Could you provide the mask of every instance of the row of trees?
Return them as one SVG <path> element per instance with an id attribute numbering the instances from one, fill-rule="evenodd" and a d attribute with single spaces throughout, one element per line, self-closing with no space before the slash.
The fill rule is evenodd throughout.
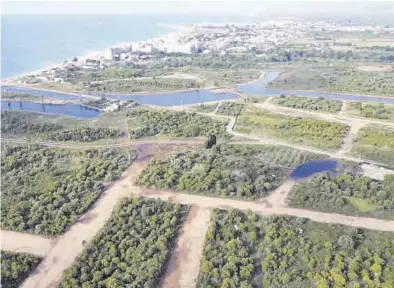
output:
<path id="1" fill-rule="evenodd" d="M 244 107 L 244 105 L 239 103 L 233 102 L 222 102 L 219 107 L 217 111 L 217 114 L 229 116 L 236 116 L 240 115 L 242 110 Z"/>
<path id="2" fill-rule="evenodd" d="M 288 107 L 303 109 L 319 111 L 324 111 L 332 113 L 336 113 L 340 111 L 342 106 L 342 101 L 338 100 L 328 99 L 320 97 L 321 98 L 315 98 L 301 97 L 294 95 L 282 95 L 274 101 L 280 105 Z"/>
<path id="3" fill-rule="evenodd" d="M 368 287 L 384 288 L 393 287 L 394 283 L 394 272 L 392 261 L 394 254 L 394 236 L 390 233 L 364 230 L 335 225 L 311 222 L 305 219 L 286 216 L 276 216 L 262 219 L 251 212 L 244 213 L 236 210 L 226 211 L 215 209 L 207 235 L 202 257 L 197 287 L 238 287 L 242 288 L 263 287 L 293 287 L 297 288 L 310 287 L 326 288 L 333 287 L 351 287 L 355 288 Z"/>
<path id="4" fill-rule="evenodd" d="M 291 168 L 305 161 L 320 158 L 314 154 L 280 147 L 266 146 L 261 147 L 233 145 L 223 146 L 214 146 L 212 150 L 190 151 L 182 153 L 172 153 L 164 160 L 157 159 L 151 163 L 140 175 L 137 181 L 137 185 L 166 189 L 171 189 L 193 193 L 224 197 L 247 199 L 255 199 L 266 196 L 283 182 Z"/>
<path id="5" fill-rule="evenodd" d="M 213 134 L 220 138 L 225 138 L 230 137 L 225 130 L 224 123 L 206 116 L 200 115 L 195 113 L 179 112 L 174 112 L 166 110 L 142 109 L 135 109 L 127 113 L 130 138 L 135 139 L 157 135 L 166 135 L 174 137 L 190 137 L 207 136 Z"/>
<path id="6" fill-rule="evenodd" d="M 1 210 L 1 226 L 6 229 L 24 232 L 53 236 L 63 233 L 67 227 L 73 224 L 79 215 L 83 213 L 100 195 L 105 190 L 104 181 L 109 182 L 117 179 L 130 163 L 134 156 L 134 152 L 124 152 L 112 150 L 88 150 L 76 151 L 56 149 L 33 146 L 7 146 L 3 148 L 1 159 L 1 189 L 2 193 Z"/>
<path id="7" fill-rule="evenodd" d="M 102 139 L 116 138 L 123 137 L 124 133 L 117 129 L 106 127 L 77 126 L 70 128 L 60 124 L 49 122 L 37 121 L 25 117 L 21 117 L 20 113 L 12 111 L 2 111 L 1 116 L 1 132 L 9 134 L 26 134 L 32 136 L 43 138 L 46 140 L 61 141 L 73 141 L 90 142 Z"/>
<path id="8" fill-rule="evenodd" d="M 242 114 L 238 117 L 235 129 L 240 132 L 247 133 L 252 132 L 284 139 L 287 141 L 295 143 L 302 143 L 319 148 L 335 150 L 339 148 L 342 144 L 342 140 L 347 134 L 350 128 L 349 126 L 344 124 L 314 119 L 279 115 L 270 113 L 265 111 L 253 108 L 243 109 Z"/>
<path id="9" fill-rule="evenodd" d="M 181 225 L 187 213 L 187 207 L 158 200 L 147 200 L 140 198 L 124 199 L 113 213 L 110 219 L 77 259 L 71 268 L 65 271 L 60 286 L 61 288 L 72 287 L 90 288 L 101 287 L 158 287 L 160 279 L 164 272 L 165 266 Z"/>
<path id="10" fill-rule="evenodd" d="M 360 177 L 345 173 L 339 177 L 324 173 L 315 175 L 294 187 L 288 198 L 289 204 L 296 207 L 305 208 L 328 212 L 333 212 L 358 216 L 365 216 L 394 219 L 394 175 L 386 175 L 383 181 L 375 180 L 365 176 Z"/>
<path id="11" fill-rule="evenodd" d="M 29 274 L 30 272 L 34 270 L 41 260 L 39 257 L 33 255 L 21 253 L 9 252 L 1 251 L 1 288 L 18 288 Z"/>

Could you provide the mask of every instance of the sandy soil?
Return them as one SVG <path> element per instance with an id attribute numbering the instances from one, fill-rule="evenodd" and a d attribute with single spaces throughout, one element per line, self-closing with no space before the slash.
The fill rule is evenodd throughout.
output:
<path id="1" fill-rule="evenodd" d="M 15 252 L 27 253 L 43 257 L 48 253 L 54 244 L 57 244 L 55 239 L 46 238 L 42 236 L 35 235 L 2 230 L 0 236 L 1 234 L 1 250 Z"/>
<path id="2" fill-rule="evenodd" d="M 338 155 L 342 155 L 347 154 L 351 151 L 353 144 L 353 142 L 356 137 L 359 130 L 365 126 L 366 126 L 366 123 L 364 122 L 352 121 L 354 122 L 349 123 L 351 126 L 350 130 L 347 136 L 343 139 L 343 143 L 341 147 L 337 152 L 336 154 Z"/>
<path id="3" fill-rule="evenodd" d="M 394 68 L 390 65 L 367 65 L 363 66 L 358 66 L 357 69 L 362 71 L 369 72 L 379 72 L 392 71 L 393 69 Z"/>
<path id="4" fill-rule="evenodd" d="M 190 288 L 195 287 L 199 271 L 201 257 L 206 233 L 208 229 L 211 215 L 211 210 L 193 205 L 190 209 L 181 234 L 178 240 L 178 242 L 167 267 L 167 268 L 163 283 L 163 288 Z"/>

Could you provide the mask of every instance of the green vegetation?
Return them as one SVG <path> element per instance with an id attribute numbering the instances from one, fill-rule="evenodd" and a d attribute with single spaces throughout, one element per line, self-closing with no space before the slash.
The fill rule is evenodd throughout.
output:
<path id="1" fill-rule="evenodd" d="M 184 218 L 187 212 L 187 207 L 158 200 L 147 200 L 135 198 L 123 200 L 103 228 L 77 259 L 73 266 L 64 272 L 63 278 L 60 284 L 60 288 L 73 287 L 89 288 L 94 287 L 158 287 L 167 261 Z"/>
<path id="2" fill-rule="evenodd" d="M 104 98 L 99 98 L 101 99 L 93 99 L 84 101 L 83 104 L 91 107 L 100 108 L 98 109 L 103 109 L 112 104 L 116 101 Z"/>
<path id="3" fill-rule="evenodd" d="M 213 119 L 208 116 L 200 115 L 195 113 L 181 112 L 176 112 L 165 110 L 143 109 L 136 109 L 127 113 L 130 138 L 133 139 L 158 135 L 166 135 L 172 137 L 192 137 L 215 135 L 219 138 L 228 138 L 229 136 L 225 130 L 225 125 L 223 122 Z"/>
<path id="4" fill-rule="evenodd" d="M 219 107 L 217 111 L 217 114 L 221 115 L 232 116 L 236 116 L 240 115 L 244 105 L 239 103 L 233 102 L 222 102 Z"/>
<path id="5" fill-rule="evenodd" d="M 323 111 L 332 113 L 336 113 L 340 111 L 342 105 L 342 101 L 322 98 L 315 98 L 301 97 L 294 95 L 290 95 L 286 96 L 282 94 L 280 97 L 274 100 L 276 104 L 283 106 L 294 108 L 304 109 L 308 110 Z"/>
<path id="6" fill-rule="evenodd" d="M 347 109 L 347 113 L 351 115 L 353 115 L 370 118 L 389 120 L 394 121 L 394 105 L 385 104 L 381 103 L 376 103 L 354 102 L 350 102 L 348 105 Z"/>
<path id="7" fill-rule="evenodd" d="M 91 83 L 86 87 L 88 91 L 99 91 L 105 93 L 105 92 L 120 93 L 127 94 L 125 93 L 146 92 L 153 92 L 172 91 L 188 89 L 195 88 L 200 88 L 200 83 L 196 82 L 195 80 L 189 79 L 163 78 L 156 78 L 158 79 L 134 80 L 135 79 L 127 80 L 117 80 Z"/>
<path id="8" fill-rule="evenodd" d="M 5 91 L 1 91 L 1 98 L 4 99 L 8 99 L 26 101 L 41 101 L 41 97 L 37 95 L 35 95 L 24 93 L 18 93 Z M 44 98 L 48 99 L 47 97 Z"/>
<path id="9" fill-rule="evenodd" d="M 223 197 L 246 199 L 255 199 L 266 196 L 274 189 L 284 182 L 290 169 L 294 168 L 300 164 L 307 161 L 322 158 L 318 155 L 285 147 L 263 146 L 257 146 L 224 145 L 215 146 L 210 150 L 191 151 L 170 154 L 166 160 L 155 160 L 141 173 L 137 181 L 137 185 L 165 189 L 173 189 L 177 191 Z"/>
<path id="10" fill-rule="evenodd" d="M 332 225 L 313 222 L 306 219 L 286 216 L 275 216 L 262 219 L 251 212 L 244 213 L 236 210 L 227 211 L 215 210 L 207 235 L 202 257 L 197 287 L 238 287 L 242 288 L 273 287 L 294 288 L 317 287 L 315 288 L 346 287 L 356 288 L 365 287 L 388 288 L 394 286 L 394 233 L 364 230 L 338 225 Z"/>
<path id="11" fill-rule="evenodd" d="M 252 96 L 254 95 L 241 94 L 241 98 L 237 101 L 244 103 L 265 103 L 263 102 L 267 101 L 268 97 L 264 96 L 258 96 L 260 95 Z"/>
<path id="12" fill-rule="evenodd" d="M 194 106 L 196 112 L 209 113 L 214 112 L 218 104 L 219 103 L 214 103 L 216 104 L 201 104 L 197 106 Z"/>
<path id="13" fill-rule="evenodd" d="M 332 150 L 337 149 L 341 146 L 343 137 L 345 137 L 349 130 L 349 126 L 343 124 L 313 119 L 279 115 L 280 114 L 275 114 L 251 107 L 245 107 L 240 115 L 237 119 L 235 130 L 242 133 L 251 134 L 251 133 L 259 135 L 279 138 L 289 142 L 311 146 L 319 148 Z"/>
<path id="14" fill-rule="evenodd" d="M 374 180 L 366 176 L 361 177 L 346 173 L 339 176 L 334 176 L 324 173 L 315 175 L 294 187 L 288 198 L 289 204 L 292 206 L 326 212 L 332 212 L 357 216 L 364 216 L 380 218 L 394 219 L 394 175 L 386 175 L 384 181 Z"/>
<path id="15" fill-rule="evenodd" d="M 30 272 L 34 270 L 41 260 L 39 257 L 33 255 L 21 253 L 9 252 L 1 251 L 1 288 L 16 288 L 20 286 L 25 279 L 26 279 Z"/>
<path id="16" fill-rule="evenodd" d="M 59 124 L 62 122 L 50 122 L 41 121 L 44 119 L 37 117 L 30 117 L 31 114 L 27 115 L 22 115 L 22 113 L 13 111 L 1 111 L 1 133 L 12 135 L 24 135 L 41 138 L 46 140 L 59 141 L 69 141 L 90 142 L 102 139 L 109 139 L 123 137 L 124 133 L 117 129 L 106 127 L 96 127 L 84 125 L 79 125 L 78 121 L 76 121 L 77 126 L 65 125 Z"/>
<path id="17" fill-rule="evenodd" d="M 361 129 L 357 135 L 351 151 L 353 155 L 387 164 L 392 167 L 394 167 L 394 130 L 388 127 L 386 128 L 370 126 Z"/>
<path id="18" fill-rule="evenodd" d="M 27 147 L 19 146 L 14 147 L 4 146 L 1 155 L 1 228 L 50 236 L 58 235 L 64 232 L 100 195 L 105 190 L 104 181 L 109 182 L 117 179 L 130 163 L 134 157 L 132 152 L 109 150 L 88 150 L 78 151 L 37 147 L 29 145 Z"/>
<path id="19" fill-rule="evenodd" d="M 347 93 L 370 94 L 377 95 L 394 96 L 394 74 L 391 72 L 365 72 L 354 69 L 348 69 L 340 67 L 336 68 L 326 68 L 322 69 L 315 69 L 312 71 L 296 70 L 283 73 L 275 80 L 267 85 L 271 88 L 298 89 L 305 90 L 320 90 Z"/>

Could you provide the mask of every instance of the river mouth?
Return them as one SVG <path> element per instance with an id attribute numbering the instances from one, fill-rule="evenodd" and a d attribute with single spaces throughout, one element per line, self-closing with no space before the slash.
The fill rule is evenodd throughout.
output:
<path id="1" fill-rule="evenodd" d="M 290 177 L 291 179 L 296 180 L 301 180 L 311 176 L 318 173 L 325 172 L 334 173 L 336 172 L 339 165 L 338 161 L 334 159 L 322 159 L 324 160 L 319 160 L 307 162 L 300 165 L 291 172 Z"/>

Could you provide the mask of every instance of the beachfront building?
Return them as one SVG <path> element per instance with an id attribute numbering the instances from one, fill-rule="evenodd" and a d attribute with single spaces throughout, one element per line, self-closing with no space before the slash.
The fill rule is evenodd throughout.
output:
<path id="1" fill-rule="evenodd" d="M 120 54 L 125 52 L 124 48 L 120 47 L 111 47 L 106 49 L 105 58 L 105 59 L 110 60 L 115 60 L 115 59 L 120 57 Z"/>

